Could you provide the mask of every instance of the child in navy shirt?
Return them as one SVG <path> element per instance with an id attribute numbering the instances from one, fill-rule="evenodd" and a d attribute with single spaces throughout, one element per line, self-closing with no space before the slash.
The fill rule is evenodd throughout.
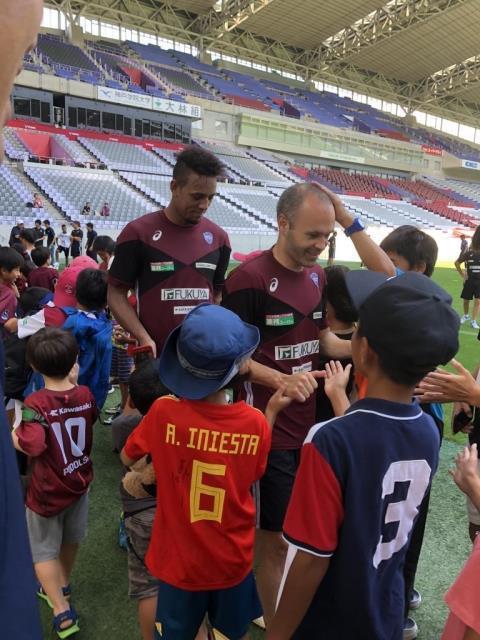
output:
<path id="1" fill-rule="evenodd" d="M 267 640 L 311 639 L 402 640 L 404 623 L 404 582 L 402 570 L 411 533 L 420 504 L 429 488 L 438 463 L 439 433 L 432 419 L 411 399 L 416 385 L 428 372 L 449 361 L 458 349 L 459 318 L 451 307 L 451 297 L 428 278 L 415 272 L 388 279 L 382 274 L 356 270 L 346 275 L 347 288 L 359 313 L 359 323 L 352 340 L 352 354 L 355 368 L 368 379 L 368 397 L 352 405 L 345 415 L 312 427 L 304 443 L 300 464 L 284 525 L 284 532 L 289 548 L 278 609 L 267 633 Z"/>

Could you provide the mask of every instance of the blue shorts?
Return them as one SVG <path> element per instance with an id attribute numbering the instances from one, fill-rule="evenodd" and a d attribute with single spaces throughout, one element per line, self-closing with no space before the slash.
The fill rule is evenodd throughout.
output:
<path id="1" fill-rule="evenodd" d="M 258 596 L 253 571 L 241 583 L 233 587 L 225 589 L 202 591 L 188 591 L 160 582 L 158 592 L 155 638 L 159 640 L 194 640 L 206 613 L 212 626 L 230 640 L 240 640 L 248 631 L 251 622 L 263 614 Z"/>

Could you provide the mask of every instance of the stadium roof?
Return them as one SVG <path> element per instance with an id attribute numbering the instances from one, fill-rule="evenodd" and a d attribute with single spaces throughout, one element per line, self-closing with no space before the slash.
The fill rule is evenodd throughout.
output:
<path id="1" fill-rule="evenodd" d="M 202 50 L 213 50 L 295 73 L 309 80 L 318 80 L 401 104 L 409 112 L 420 109 L 446 117 L 452 117 L 478 126 L 478 107 L 480 103 L 480 42 L 478 38 L 478 26 L 480 22 L 480 0 L 311 0 L 168 0 L 47 0 L 47 4 L 61 10 L 74 21 L 83 15 L 142 29 L 191 44 Z"/>

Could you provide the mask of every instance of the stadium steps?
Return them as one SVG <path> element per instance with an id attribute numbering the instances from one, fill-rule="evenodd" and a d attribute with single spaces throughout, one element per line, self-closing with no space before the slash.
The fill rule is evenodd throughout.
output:
<path id="1" fill-rule="evenodd" d="M 341 194 L 343 193 L 343 189 L 327 179 L 313 172 L 310 172 L 309 180 L 320 184 L 324 186 L 334 193 Z"/>
<path id="2" fill-rule="evenodd" d="M 248 150 L 246 150 L 246 155 L 250 158 L 254 160 L 263 164 L 276 174 L 278 175 L 281 180 L 285 180 L 292 184 L 296 182 L 296 181 L 291 173 L 289 173 L 287 169 L 284 170 L 277 167 L 275 162 L 266 159 L 262 159 L 257 157 Z"/>
<path id="3" fill-rule="evenodd" d="M 221 192 L 223 193 L 218 193 L 216 197 L 220 198 L 224 200 L 238 209 L 246 216 L 250 219 L 253 219 L 257 222 L 265 226 L 272 230 L 277 231 L 277 227 L 266 217 L 260 216 L 251 209 L 238 202 L 238 201 L 231 197 L 227 196 L 225 192 Z"/>
<path id="4" fill-rule="evenodd" d="M 18 163 L 16 166 L 12 166 L 12 171 L 15 177 L 18 181 L 31 195 L 33 200 L 33 193 L 37 192 L 40 193 L 44 204 L 42 218 L 43 219 L 48 218 L 52 223 L 55 221 L 60 221 L 64 222 L 64 217 L 62 213 L 55 205 L 43 188 L 30 178 L 26 174 L 22 165 Z"/>
<path id="5" fill-rule="evenodd" d="M 123 174 L 119 171 L 115 171 L 115 173 L 118 177 L 121 183 L 122 183 L 131 190 L 149 202 L 152 206 L 152 211 L 158 209 L 158 205 L 159 203 L 143 190 L 138 187 L 132 182 L 126 179 Z"/>

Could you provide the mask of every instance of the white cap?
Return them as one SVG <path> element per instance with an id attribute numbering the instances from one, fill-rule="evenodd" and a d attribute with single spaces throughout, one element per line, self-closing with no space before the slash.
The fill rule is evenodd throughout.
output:
<path id="1" fill-rule="evenodd" d="M 16 223 L 19 224 L 24 224 L 24 219 L 20 218 L 17 218 Z"/>

